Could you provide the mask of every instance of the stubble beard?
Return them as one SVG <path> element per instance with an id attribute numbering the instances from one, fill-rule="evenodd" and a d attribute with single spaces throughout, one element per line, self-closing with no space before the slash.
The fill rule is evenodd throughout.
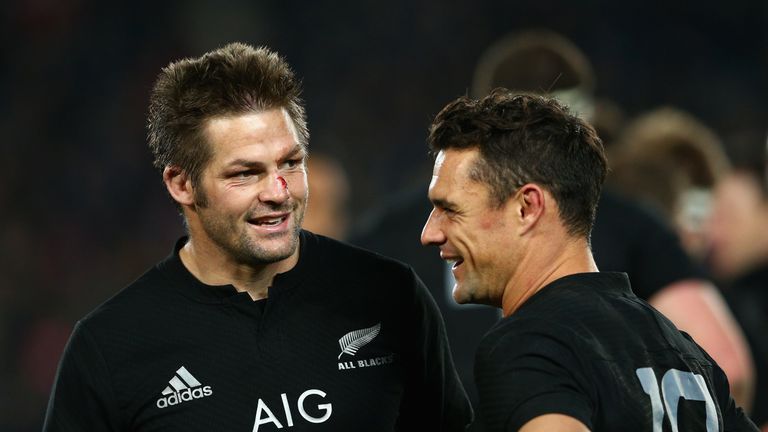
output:
<path id="1" fill-rule="evenodd" d="M 468 290 L 466 286 L 463 284 L 460 285 L 458 280 L 452 291 L 452 295 L 454 300 L 457 304 L 470 304 L 474 303 L 474 297 L 472 292 Z"/>
<path id="2" fill-rule="evenodd" d="M 294 254 L 299 244 L 299 236 L 304 215 L 302 211 L 296 211 L 296 205 L 292 205 L 290 209 L 293 225 L 287 233 L 281 233 L 269 234 L 263 238 L 264 240 L 275 239 L 282 237 L 289 237 L 283 245 L 277 249 L 267 249 L 249 234 L 249 224 L 246 219 L 233 219 L 216 215 L 210 215 L 200 218 L 203 229 L 214 244 L 223 250 L 237 262 L 248 265 L 261 265 L 274 263 L 285 259 Z"/>
<path id="3" fill-rule="evenodd" d="M 452 293 L 455 301 L 459 304 L 467 304 L 488 305 L 495 306 L 495 299 L 489 298 L 487 297 L 489 292 L 487 289 L 483 289 L 483 281 L 468 272 L 464 276 L 462 282 L 456 281 L 456 284 Z"/>

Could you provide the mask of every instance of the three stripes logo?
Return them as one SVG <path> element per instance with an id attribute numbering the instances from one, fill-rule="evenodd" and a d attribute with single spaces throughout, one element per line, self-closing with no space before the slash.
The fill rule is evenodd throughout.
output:
<path id="1" fill-rule="evenodd" d="M 183 402 L 210 396 L 213 394 L 211 386 L 204 386 L 183 366 L 178 369 L 166 388 L 162 392 L 163 396 L 158 399 L 156 404 L 158 408 L 165 408 L 169 406 L 173 406 Z"/>

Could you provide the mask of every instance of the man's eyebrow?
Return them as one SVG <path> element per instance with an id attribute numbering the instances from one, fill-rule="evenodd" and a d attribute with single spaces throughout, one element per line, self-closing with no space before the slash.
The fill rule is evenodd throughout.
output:
<path id="1" fill-rule="evenodd" d="M 451 209 L 455 207 L 455 205 L 451 202 L 447 200 L 443 199 L 431 199 L 430 197 L 430 202 L 432 203 L 434 207 L 444 209 Z"/>
<path id="2" fill-rule="evenodd" d="M 226 164 L 226 168 L 236 167 L 259 168 L 265 166 L 262 162 L 243 159 L 236 159 Z"/>
<path id="3" fill-rule="evenodd" d="M 250 160 L 246 159 L 238 158 L 228 162 L 225 166 L 225 168 L 241 167 L 252 168 L 262 168 L 266 165 L 263 162 Z M 286 159 L 294 157 L 298 155 L 305 157 L 307 154 L 306 150 L 300 145 L 295 146 L 283 155 L 283 159 Z"/>

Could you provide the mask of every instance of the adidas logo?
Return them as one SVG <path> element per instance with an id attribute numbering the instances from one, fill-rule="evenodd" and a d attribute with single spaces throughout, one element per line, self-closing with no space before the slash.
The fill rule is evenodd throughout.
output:
<path id="1" fill-rule="evenodd" d="M 188 372 L 186 368 L 183 366 L 177 370 L 175 375 L 169 382 L 169 384 L 162 392 L 163 397 L 159 398 L 156 404 L 158 408 L 165 408 L 169 406 L 173 406 L 183 402 L 210 396 L 213 394 L 211 386 L 204 386 Z"/>

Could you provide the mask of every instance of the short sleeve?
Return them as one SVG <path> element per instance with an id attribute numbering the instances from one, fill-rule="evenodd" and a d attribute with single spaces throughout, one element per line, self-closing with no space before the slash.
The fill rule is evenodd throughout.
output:
<path id="1" fill-rule="evenodd" d="M 50 397 L 43 428 L 43 432 L 66 431 L 120 431 L 114 394 L 112 389 L 106 364 L 95 341 L 83 324 L 78 323 L 72 333 L 59 364 L 55 381 Z"/>
<path id="2" fill-rule="evenodd" d="M 499 336 L 497 331 L 490 333 L 482 343 L 476 357 L 475 373 L 480 397 L 480 417 L 484 420 L 486 431 L 516 431 L 530 420 L 541 415 L 556 413 L 571 416 L 591 428 L 593 407 L 591 391 L 582 371 L 582 365 L 569 335 L 544 325 L 526 320 L 515 327 L 524 329 L 516 332 L 507 331 Z"/>
<path id="3" fill-rule="evenodd" d="M 713 374 L 715 390 L 718 404 L 720 406 L 723 419 L 724 431 L 728 432 L 732 431 L 737 432 L 758 432 L 758 428 L 746 414 L 741 407 L 737 406 L 730 393 L 730 387 L 726 375 L 718 365 L 711 359 L 713 366 Z"/>

